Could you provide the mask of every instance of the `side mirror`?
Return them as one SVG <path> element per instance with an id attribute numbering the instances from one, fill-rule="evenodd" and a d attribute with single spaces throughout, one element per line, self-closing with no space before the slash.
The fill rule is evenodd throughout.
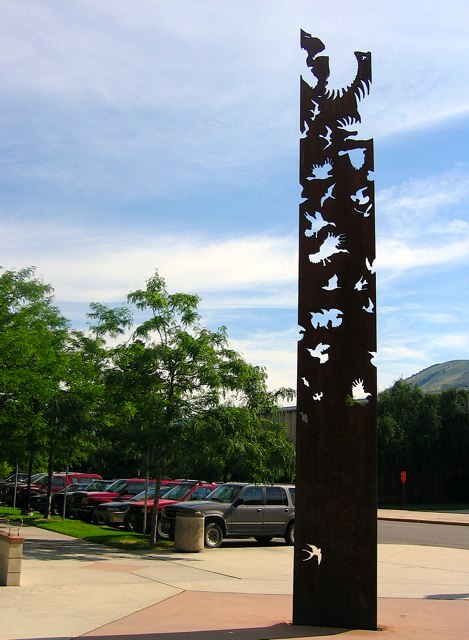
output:
<path id="1" fill-rule="evenodd" d="M 236 507 L 245 504 L 245 502 L 244 498 L 240 497 L 235 500 L 234 505 Z"/>

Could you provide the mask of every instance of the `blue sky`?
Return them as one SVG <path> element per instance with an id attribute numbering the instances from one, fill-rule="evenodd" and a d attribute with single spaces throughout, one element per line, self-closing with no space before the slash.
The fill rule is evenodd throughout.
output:
<path id="1" fill-rule="evenodd" d="M 157 270 L 166 278 L 168 289 L 199 293 L 204 324 L 213 328 L 225 324 L 232 344 L 250 362 L 267 367 L 270 387 L 296 386 L 298 204 L 299 76 L 310 77 L 299 42 L 300 27 L 324 41 L 331 64 L 330 87 L 347 85 L 355 74 L 354 50 L 372 51 L 373 79 L 371 94 L 361 104 L 363 123 L 359 136 L 375 138 L 378 289 L 378 382 L 380 389 L 440 361 L 469 358 L 468 288 L 469 238 L 469 46 L 468 42 L 469 4 L 466 0 L 360 1 L 351 9 L 348 0 L 101 0 L 27 0 L 0 0 L 0 100 L 1 136 L 0 265 L 11 270 L 35 264 L 38 274 L 54 286 L 58 305 L 75 326 L 85 328 L 89 301 L 118 304 Z"/>

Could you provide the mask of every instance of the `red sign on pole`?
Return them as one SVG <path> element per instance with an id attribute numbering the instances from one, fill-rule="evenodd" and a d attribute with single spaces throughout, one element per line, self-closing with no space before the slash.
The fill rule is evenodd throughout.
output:
<path id="1" fill-rule="evenodd" d="M 404 486 L 406 484 L 407 476 L 407 472 L 404 470 L 402 470 L 400 476 L 401 482 Z"/>

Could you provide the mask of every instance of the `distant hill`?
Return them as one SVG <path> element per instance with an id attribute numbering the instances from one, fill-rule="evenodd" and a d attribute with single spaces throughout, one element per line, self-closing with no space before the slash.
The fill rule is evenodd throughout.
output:
<path id="1" fill-rule="evenodd" d="M 469 389 L 469 360 L 453 360 L 447 362 L 433 365 L 410 377 L 405 380 L 407 383 L 418 385 L 424 392 L 439 392 L 450 387 L 455 387 L 458 389 Z"/>

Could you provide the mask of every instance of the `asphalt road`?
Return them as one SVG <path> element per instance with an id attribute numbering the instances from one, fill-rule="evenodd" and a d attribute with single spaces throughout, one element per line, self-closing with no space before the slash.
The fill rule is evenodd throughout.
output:
<path id="1" fill-rule="evenodd" d="M 469 550 L 469 527 L 456 525 L 420 523 L 399 521 L 390 521 L 380 520 L 378 523 L 378 542 L 382 544 L 399 544 L 433 546 L 451 548 L 464 549 Z"/>

